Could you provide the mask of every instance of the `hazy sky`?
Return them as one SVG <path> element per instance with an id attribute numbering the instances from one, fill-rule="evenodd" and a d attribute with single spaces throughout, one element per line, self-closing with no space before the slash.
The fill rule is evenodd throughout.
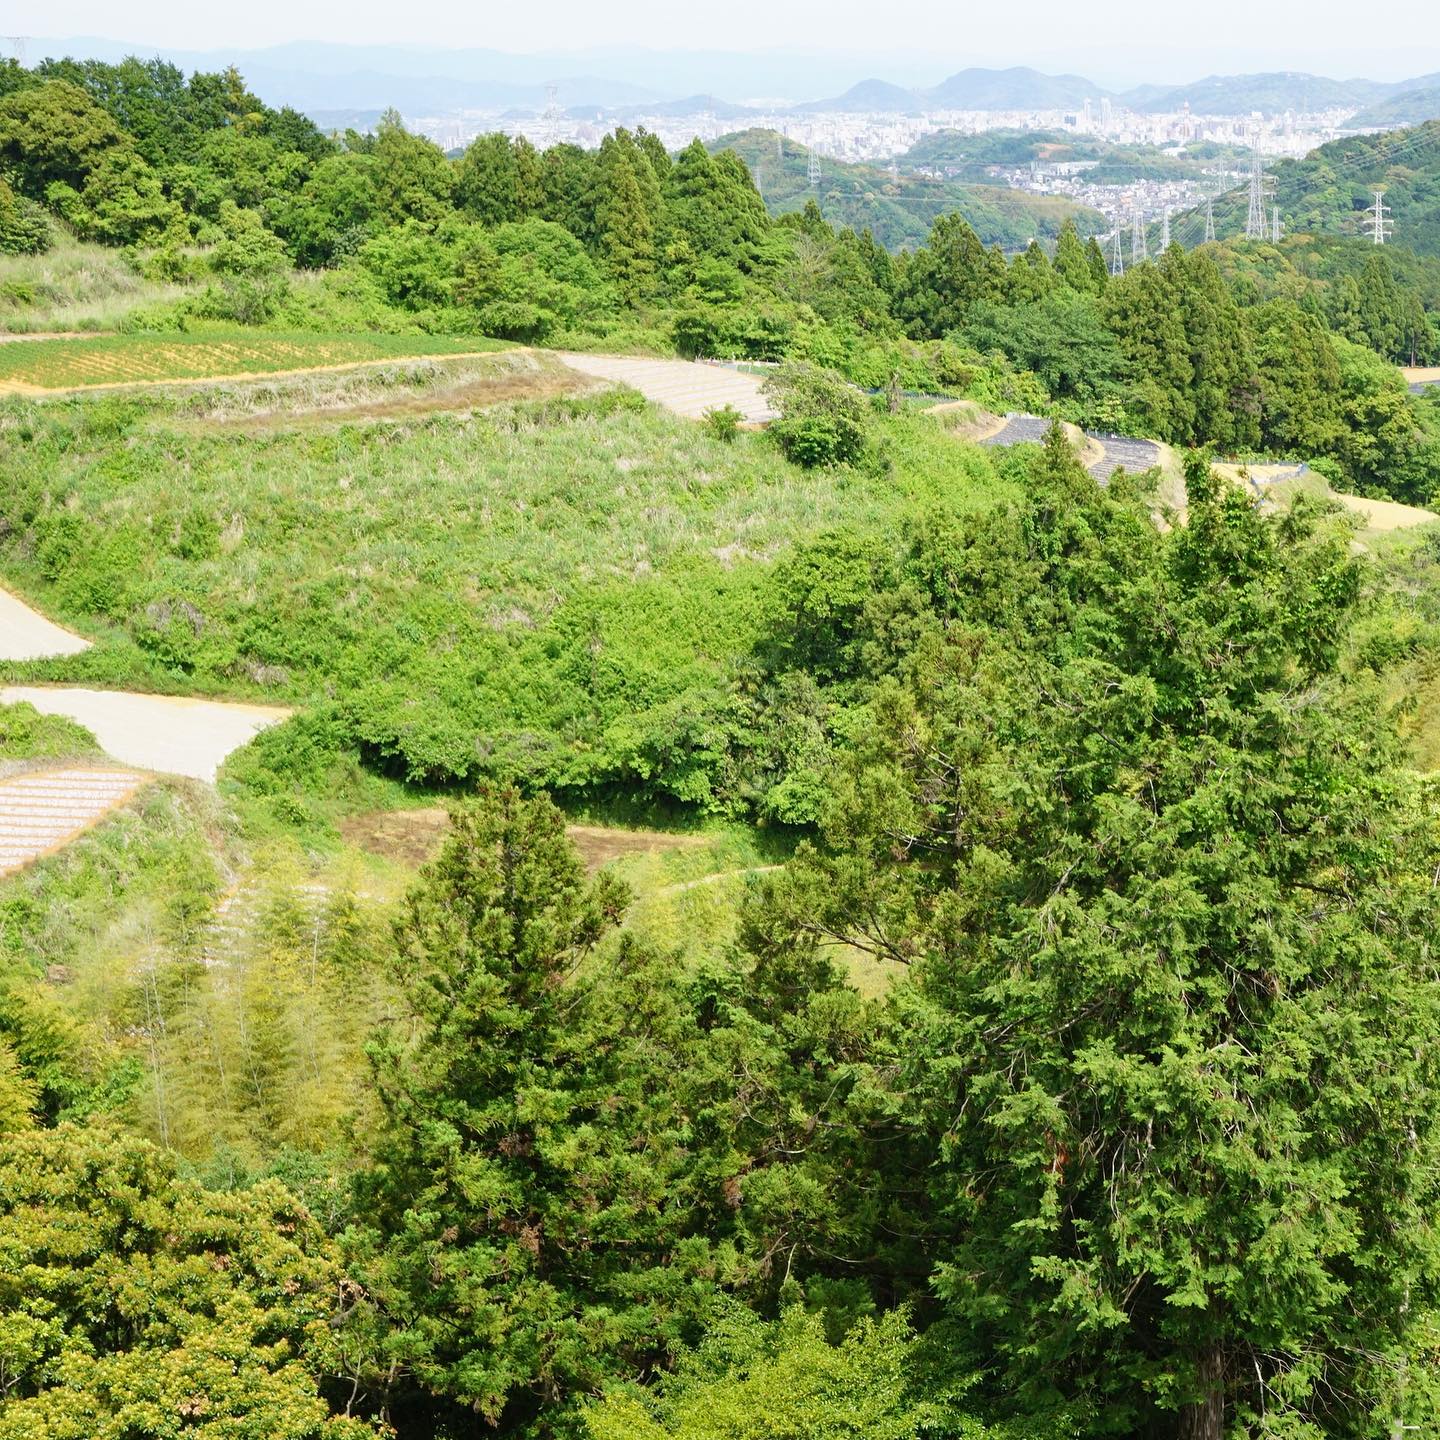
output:
<path id="1" fill-rule="evenodd" d="M 728 0 L 722 5 L 666 0 L 547 0 L 531 3 L 359 0 L 323 4 L 304 0 L 246 0 L 241 4 L 198 4 L 188 0 L 0 0 L 0 30 L 46 37 L 90 35 L 180 49 L 251 49 L 294 40 L 484 47 L 521 51 L 643 45 L 651 48 L 747 50 L 780 47 L 855 52 L 861 73 L 893 73 L 899 66 L 937 78 L 967 64 L 1023 64 L 1084 73 L 1103 83 L 1191 79 L 1215 70 L 1304 69 L 1332 75 L 1395 79 L 1440 69 L 1440 8 L 1435 0 L 1384 0 L 1368 6 L 1346 0 L 1197 0 L 1181 5 L 1154 0 L 915 0 L 900 6 L 877 5 L 874 0 Z"/>

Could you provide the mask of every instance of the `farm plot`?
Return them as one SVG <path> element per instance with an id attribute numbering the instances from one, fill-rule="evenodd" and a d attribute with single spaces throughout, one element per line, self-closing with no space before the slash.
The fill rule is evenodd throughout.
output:
<path id="1" fill-rule="evenodd" d="M 503 349 L 503 343 L 472 337 L 276 334 L 108 335 L 82 339 L 19 340 L 0 347 L 0 392 L 40 393 L 75 389 L 256 376 L 332 368 L 399 359 L 473 355 Z"/>
<path id="2" fill-rule="evenodd" d="M 130 771 L 86 767 L 36 771 L 0 781 L 0 877 L 18 870 L 69 842 L 131 796 L 148 778 Z"/>

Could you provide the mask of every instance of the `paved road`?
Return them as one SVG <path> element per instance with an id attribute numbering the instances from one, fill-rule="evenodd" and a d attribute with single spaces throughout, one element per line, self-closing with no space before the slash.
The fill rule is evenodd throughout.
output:
<path id="1" fill-rule="evenodd" d="M 103 768 L 73 767 L 26 773 L 0 782 L 0 877 L 17 871 L 48 852 L 63 846 L 131 796 L 148 778 L 135 772 Z"/>
<path id="2" fill-rule="evenodd" d="M 267 727 L 287 718 L 291 711 L 278 708 L 63 686 L 13 686 L 0 689 L 0 703 L 27 702 L 45 714 L 68 716 L 91 731 L 106 754 L 126 765 L 213 782 L 223 760 Z"/>
<path id="3" fill-rule="evenodd" d="M 1161 449 L 1154 442 L 1090 431 L 1085 434 L 1103 450 L 1103 457 L 1087 467 L 1090 474 L 1103 483 L 1120 467 L 1136 474 L 1160 463 Z M 1008 414 L 1003 429 L 977 441 L 981 446 L 1002 447 L 1023 443 L 1043 443 L 1052 422 L 1046 418 L 1025 414 Z"/>
<path id="4" fill-rule="evenodd" d="M 749 423 L 761 424 L 776 418 L 777 414 L 761 391 L 761 378 L 728 368 L 689 361 L 566 353 L 557 356 L 567 366 L 590 377 L 627 384 L 653 402 L 689 419 L 701 419 L 708 410 L 732 406 Z"/>
<path id="5" fill-rule="evenodd" d="M 54 624 L 7 592 L 0 590 L 0 660 L 26 660 L 73 654 L 88 648 L 89 642 Z"/>

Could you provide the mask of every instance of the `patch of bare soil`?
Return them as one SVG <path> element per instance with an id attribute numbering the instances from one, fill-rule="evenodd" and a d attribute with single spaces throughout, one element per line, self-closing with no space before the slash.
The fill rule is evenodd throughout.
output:
<path id="1" fill-rule="evenodd" d="M 369 853 L 417 867 L 433 858 L 440 848 L 450 825 L 447 812 L 441 807 L 399 811 L 377 812 L 346 818 L 339 827 L 343 840 Z M 592 874 L 615 860 L 631 855 L 706 845 L 704 836 L 581 825 L 567 826 L 567 834 L 576 846 L 588 871 Z"/>
<path id="2" fill-rule="evenodd" d="M 407 420 L 437 413 L 464 413 L 510 403 L 521 403 L 583 393 L 599 387 L 595 381 L 557 367 L 470 378 L 451 386 L 414 389 L 341 405 L 305 405 L 303 401 L 290 408 L 254 414 L 217 416 L 204 423 L 232 430 L 255 432 L 306 425 L 345 425 L 377 420 Z"/>

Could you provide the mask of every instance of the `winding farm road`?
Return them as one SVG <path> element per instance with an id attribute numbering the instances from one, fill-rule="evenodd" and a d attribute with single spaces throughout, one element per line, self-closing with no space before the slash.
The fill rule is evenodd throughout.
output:
<path id="1" fill-rule="evenodd" d="M 7 591 L 0 590 L 0 660 L 27 660 L 74 654 L 89 648 L 90 642 L 54 624 Z"/>

